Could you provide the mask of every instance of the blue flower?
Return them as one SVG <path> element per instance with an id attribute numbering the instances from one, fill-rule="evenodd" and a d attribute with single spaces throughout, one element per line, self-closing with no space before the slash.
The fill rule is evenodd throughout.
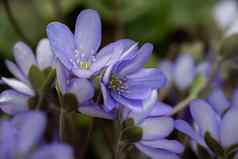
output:
<path id="1" fill-rule="evenodd" d="M 157 89 L 165 85 L 166 81 L 166 77 L 164 75 L 159 69 L 153 68 L 149 68 L 145 69 L 144 65 L 148 60 L 152 52 L 153 47 L 150 43 L 145 44 L 139 49 L 134 45 L 128 50 L 123 55 L 119 60 L 115 62 L 106 69 L 101 79 L 101 90 L 103 94 L 105 110 L 110 111 L 114 108 L 120 106 L 124 106 L 136 110 L 140 110 L 142 107 L 143 101 L 150 96 L 153 89 Z"/>
<path id="2" fill-rule="evenodd" d="M 238 139 L 237 135 L 238 131 L 238 127 L 237 124 L 238 120 L 237 116 L 238 112 L 238 105 L 237 101 L 238 97 L 237 91 L 234 93 L 232 102 L 228 101 L 221 89 L 215 88 L 207 100 L 197 99 L 191 102 L 190 107 L 190 111 L 196 128 L 194 129 L 185 121 L 181 120 L 177 120 L 175 124 L 176 128 L 180 131 L 186 134 L 191 137 L 192 141 L 199 144 L 203 146 L 209 150 L 209 149 L 204 140 L 204 136 L 207 131 L 224 149 L 225 149 L 233 145 L 238 143 Z"/>
<path id="3" fill-rule="evenodd" d="M 159 64 L 161 71 L 165 74 L 168 79 L 167 85 L 167 89 L 171 87 L 173 83 L 179 90 L 184 91 L 190 87 L 192 83 L 196 76 L 196 75 L 200 74 L 204 76 L 207 81 L 210 78 L 212 70 L 211 64 L 209 60 L 196 64 L 194 59 L 192 55 L 188 54 L 181 54 L 176 60 L 175 62 L 168 60 L 161 61 Z M 215 81 L 213 83 L 214 86 L 218 86 L 220 85 L 222 81 L 220 75 L 221 77 L 221 75 L 220 71 L 217 72 Z"/>
<path id="4" fill-rule="evenodd" d="M 42 70 L 52 66 L 54 62 L 54 57 L 52 53 L 50 48 L 49 41 L 46 39 L 42 39 L 38 44 L 36 51 L 36 58 L 33 53 L 33 52 L 27 45 L 22 42 L 18 42 L 14 47 L 13 52 L 16 62 L 16 65 L 12 62 L 7 60 L 6 63 L 7 67 L 9 70 L 17 79 L 9 78 L 2 77 L 2 82 L 6 84 L 10 87 L 13 88 L 2 92 L 0 95 L 0 108 L 5 112 L 9 114 L 13 114 L 27 110 L 28 110 L 27 104 L 27 100 L 31 97 L 35 95 L 35 92 L 29 80 L 28 79 L 28 74 L 30 69 L 32 65 L 36 65 L 37 66 Z"/>
<path id="5" fill-rule="evenodd" d="M 152 95 L 148 99 L 144 101 L 143 106 L 143 110 L 139 112 L 129 110 L 124 112 L 124 119 L 128 119 L 132 118 L 134 120 L 135 126 L 142 128 L 142 132 L 143 132 L 141 140 L 135 143 L 135 146 L 141 151 L 153 159 L 161 158 L 162 159 L 179 159 L 178 155 L 183 152 L 184 148 L 182 144 L 175 140 L 166 139 L 174 129 L 174 120 L 169 116 L 172 112 L 172 108 L 165 104 L 157 101 L 157 92 L 153 91 Z"/>
<path id="6" fill-rule="evenodd" d="M 57 22 L 53 22 L 48 25 L 47 30 L 47 34 L 53 51 L 56 56 L 65 67 L 72 73 L 80 78 L 88 78 L 100 72 L 100 70 L 114 61 L 120 56 L 120 50 L 118 50 L 118 43 L 122 43 L 126 45 L 131 45 L 132 41 L 124 39 L 125 40 L 119 40 L 119 42 L 115 42 L 103 48 L 98 52 L 98 50 L 101 44 L 101 20 L 96 10 L 86 9 L 81 12 L 78 17 L 76 21 L 75 31 L 74 36 L 68 27 L 61 23 Z"/>
<path id="7" fill-rule="evenodd" d="M 96 104 L 92 99 L 94 95 L 94 88 L 92 82 L 86 79 L 79 78 L 75 76 L 74 76 L 64 67 L 65 66 L 58 61 L 57 62 L 56 66 L 57 72 L 57 80 L 60 90 L 61 91 L 63 95 L 67 93 L 72 93 L 77 99 L 79 105 L 78 108 L 79 111 L 84 114 L 95 117 L 109 119 L 113 119 L 114 117 L 114 113 L 110 112 L 105 112 L 100 105 Z"/>
<path id="8" fill-rule="evenodd" d="M 0 159 L 14 159 L 18 158 L 39 159 L 73 159 L 73 151 L 69 146 L 61 144 L 53 143 L 55 144 L 44 145 L 40 146 L 41 141 L 46 125 L 46 119 L 45 115 L 41 112 L 35 112 L 31 111 L 29 112 L 19 113 L 11 119 L 7 120 L 2 120 L 0 123 Z"/>

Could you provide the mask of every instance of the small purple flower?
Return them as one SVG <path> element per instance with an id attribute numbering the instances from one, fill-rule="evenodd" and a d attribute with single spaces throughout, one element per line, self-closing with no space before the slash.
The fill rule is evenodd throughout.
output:
<path id="1" fill-rule="evenodd" d="M 41 142 L 42 136 L 46 126 L 46 119 L 45 115 L 41 112 L 35 112 L 31 111 L 29 112 L 19 113 L 11 119 L 7 120 L 2 120 L 0 123 L 0 159 L 14 159 L 18 158 L 39 159 L 73 159 L 73 151 L 69 146 L 61 144 L 52 144 L 40 146 L 39 145 Z"/>
<path id="2" fill-rule="evenodd" d="M 215 88 L 206 101 L 205 100 L 197 99 L 191 102 L 190 107 L 190 111 L 194 121 L 195 130 L 185 121 L 181 120 L 177 120 L 175 123 L 176 128 L 180 131 L 186 134 L 191 137 L 192 141 L 199 144 L 203 146 L 209 150 L 209 149 L 204 140 L 205 133 L 207 132 L 225 149 L 235 144 L 238 144 L 238 136 L 237 138 L 238 128 L 237 124 L 238 120 L 237 115 L 238 114 L 237 99 L 237 91 L 234 93 L 232 102 L 228 101 L 221 89 Z"/>
<path id="3" fill-rule="evenodd" d="M 12 119 L 8 120 L 4 120 L 0 122 L 0 158 L 9 159 L 14 159 L 21 156 L 23 157 L 29 153 L 33 147 L 34 146 L 38 144 L 40 140 L 46 125 L 46 119 L 44 115 L 40 112 L 26 112 L 24 113 L 20 113 L 17 115 Z"/>
<path id="4" fill-rule="evenodd" d="M 79 104 L 78 110 L 82 113 L 91 116 L 101 118 L 109 119 L 113 119 L 115 115 L 111 112 L 105 112 L 102 108 L 102 106 L 100 106 L 94 102 L 93 103 L 92 99 L 94 95 L 94 89 L 93 84 L 89 80 L 76 77 L 69 72 L 64 66 L 63 64 L 62 64 L 58 61 L 56 66 L 57 70 L 57 81 L 59 85 L 61 91 L 63 95 L 67 93 L 71 93 L 75 95 Z"/>
<path id="5" fill-rule="evenodd" d="M 140 110 L 142 107 L 143 101 L 150 96 L 153 89 L 158 89 L 166 84 L 166 79 L 163 73 L 159 69 L 153 68 L 144 68 L 144 64 L 148 61 L 154 47 L 148 43 L 143 45 L 140 49 L 138 49 L 132 46 L 132 48 L 126 51 L 121 59 L 108 67 L 102 77 L 101 82 L 101 90 L 103 95 L 105 108 L 108 112 L 119 106 L 124 106 L 136 110 Z"/>
<path id="6" fill-rule="evenodd" d="M 98 50 L 101 44 L 101 20 L 96 10 L 86 9 L 81 12 L 78 17 L 76 21 L 75 31 L 74 36 L 68 27 L 61 23 L 57 22 L 53 22 L 48 25 L 47 30 L 47 34 L 53 51 L 56 56 L 65 67 L 72 73 L 80 78 L 88 78 L 100 72 L 100 70 L 114 61 L 120 56 L 120 52 L 124 49 L 122 47 L 118 48 L 118 44 L 123 43 L 123 46 L 127 45 L 131 45 L 132 41 L 130 40 L 120 40 L 117 42 L 111 44 L 102 49 L 98 53 Z"/>
<path id="7" fill-rule="evenodd" d="M 135 126 L 142 128 L 142 133 L 143 131 L 142 137 L 139 141 L 134 144 L 140 150 L 153 159 L 161 158 L 166 159 L 179 159 L 178 154 L 182 153 L 184 149 L 183 145 L 176 140 L 172 140 L 166 139 L 169 135 L 174 129 L 174 120 L 169 116 L 173 109 L 167 105 L 157 101 L 157 92 L 153 91 L 152 95 L 144 102 L 143 107 L 143 111 L 139 112 L 130 111 L 125 112 L 124 117 L 126 120 L 131 118 L 134 120 Z"/>
<path id="8" fill-rule="evenodd" d="M 54 58 L 50 48 L 49 41 L 46 39 L 42 39 L 38 44 L 36 51 L 36 58 L 33 53 L 33 52 L 27 45 L 22 42 L 19 42 L 14 46 L 13 53 L 16 61 L 16 65 L 12 62 L 7 60 L 6 64 L 9 70 L 16 78 L 17 79 L 2 77 L 2 82 L 6 84 L 10 87 L 13 88 L 2 92 L 0 95 L 0 108 L 5 112 L 9 114 L 13 114 L 27 110 L 28 110 L 27 104 L 27 100 L 31 97 L 35 95 L 35 91 L 33 89 L 29 80 L 28 79 L 28 74 L 30 69 L 32 65 L 36 65 L 37 66 L 42 70 L 52 66 L 53 64 Z"/>

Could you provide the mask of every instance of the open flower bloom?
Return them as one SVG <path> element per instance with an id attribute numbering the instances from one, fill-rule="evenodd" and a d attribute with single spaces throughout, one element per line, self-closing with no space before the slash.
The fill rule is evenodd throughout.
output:
<path id="1" fill-rule="evenodd" d="M 238 120 L 237 116 L 238 112 L 238 102 L 237 104 L 238 95 L 237 90 L 234 94 L 232 102 L 229 102 L 220 89 L 216 88 L 206 100 L 197 99 L 191 102 L 190 107 L 190 111 L 194 121 L 194 129 L 186 122 L 182 120 L 177 120 L 175 123 L 176 128 L 187 135 L 191 138 L 193 142 L 197 143 L 203 146 L 209 150 L 205 142 L 204 138 L 206 131 L 225 149 L 235 144 L 238 144 L 238 139 L 237 135 L 238 131 L 238 126 L 237 124 Z"/>
<path id="2" fill-rule="evenodd" d="M 3 83 L 7 84 L 7 85 L 12 88 L 5 91 L 3 91 L 0 95 L 0 108 L 6 113 L 13 114 L 27 110 L 27 100 L 31 97 L 35 95 L 35 91 L 33 89 L 29 80 L 28 79 L 28 74 L 30 69 L 32 65 L 35 65 L 39 67 L 39 69 L 43 70 L 53 65 L 54 58 L 50 48 L 49 41 L 46 39 L 42 39 L 38 44 L 36 51 L 36 58 L 33 53 L 33 52 L 27 45 L 22 42 L 18 42 L 14 47 L 13 52 L 16 62 L 16 65 L 12 62 L 7 60 L 6 63 L 7 67 L 12 74 L 16 77 L 16 79 L 12 78 L 8 78 L 2 77 L 2 79 Z"/>
<path id="3" fill-rule="evenodd" d="M 166 139 L 174 129 L 174 120 L 169 116 L 173 109 L 167 105 L 157 101 L 157 93 L 158 92 L 154 91 L 148 99 L 144 101 L 143 107 L 143 111 L 140 112 L 128 111 L 124 114 L 124 119 L 133 119 L 135 126 L 142 128 L 142 136 L 140 140 L 135 143 L 135 146 L 141 151 L 153 159 L 179 159 L 178 154 L 183 152 L 184 148 L 182 144 L 175 140 Z"/>
<path id="4" fill-rule="evenodd" d="M 146 43 L 139 49 L 133 46 L 128 50 L 123 55 L 119 60 L 115 62 L 106 69 L 101 79 L 101 84 L 100 84 L 103 96 L 105 109 L 108 111 L 110 111 L 119 106 L 124 106 L 135 110 L 139 110 L 142 108 L 143 102 L 146 99 L 150 96 L 153 89 L 158 89 L 166 84 L 166 78 L 162 72 L 158 69 L 154 68 L 144 68 L 144 64 L 148 61 L 153 49 L 153 45 Z"/>
<path id="5" fill-rule="evenodd" d="M 57 81 L 59 85 L 61 91 L 63 95 L 69 93 L 74 94 L 77 99 L 78 105 L 79 103 L 78 109 L 81 113 L 94 117 L 109 119 L 113 119 L 114 117 L 114 113 L 110 112 L 105 112 L 102 108 L 102 106 L 97 105 L 92 99 L 94 95 L 94 88 L 92 82 L 86 79 L 80 78 L 79 78 L 68 71 L 61 62 L 57 61 L 56 67 L 57 71 Z"/>
<path id="6" fill-rule="evenodd" d="M 106 66 L 110 65 L 113 61 L 117 60 L 117 57 L 120 56 L 120 51 L 117 50 L 118 43 L 123 43 L 123 46 L 130 46 L 132 42 L 131 40 L 119 40 L 119 42 L 112 43 L 104 48 L 102 48 L 98 53 L 98 50 L 101 44 L 101 20 L 96 10 L 86 9 L 81 12 L 78 17 L 76 23 L 75 30 L 74 34 L 70 31 L 68 27 L 61 23 L 57 22 L 53 22 L 48 25 L 47 30 L 47 34 L 53 51 L 56 56 L 65 67 L 72 73 L 80 78 L 88 78 L 100 72 L 100 70 Z"/>
<path id="7" fill-rule="evenodd" d="M 0 159 L 14 159 L 18 158 L 39 159 L 73 159 L 73 154 L 71 148 L 66 145 L 60 144 L 53 144 L 41 146 L 39 149 L 36 149 L 36 145 L 37 147 L 41 141 L 41 138 L 43 134 L 44 130 L 46 126 L 46 118 L 44 114 L 40 112 L 36 112 L 30 111 L 32 112 L 26 112 L 17 114 L 13 119 L 7 120 L 2 120 L 0 123 Z"/>

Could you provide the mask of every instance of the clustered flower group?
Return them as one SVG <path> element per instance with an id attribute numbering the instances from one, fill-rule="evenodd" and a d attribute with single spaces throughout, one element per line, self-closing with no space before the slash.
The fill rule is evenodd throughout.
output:
<path id="1" fill-rule="evenodd" d="M 6 61 L 6 66 L 16 79 L 3 77 L 1 78 L 1 82 L 11 87 L 0 94 L 0 107 L 2 111 L 14 117 L 10 119 L 5 119 L 0 122 L 0 158 L 7 159 L 23 158 L 32 159 L 69 159 L 73 158 L 73 150 L 67 145 L 58 143 L 57 139 L 54 144 L 47 144 L 41 140 L 46 124 L 46 113 L 29 109 L 39 109 L 40 105 L 34 106 L 30 106 L 29 101 L 37 97 L 40 102 L 43 96 L 41 91 L 45 91 L 44 87 L 38 88 L 38 83 L 43 83 L 43 86 L 50 87 L 60 92 L 59 95 L 73 94 L 77 101 L 78 106 L 77 111 L 89 116 L 107 119 L 115 121 L 119 120 L 124 123 L 131 123 L 124 129 L 136 128 L 140 130 L 139 137 L 133 143 L 137 148 L 153 159 L 178 159 L 180 154 L 184 151 L 184 146 L 178 141 L 170 138 L 171 133 L 176 129 L 186 134 L 193 139 L 191 142 L 202 145 L 212 154 L 204 138 L 207 132 L 219 143 L 225 148 L 238 143 L 236 120 L 237 104 L 236 97 L 231 104 L 226 99 L 221 90 L 215 89 L 207 101 L 195 99 L 191 104 L 190 109 L 194 122 L 195 130 L 188 123 L 182 120 L 174 120 L 171 116 L 173 109 L 168 105 L 159 101 L 157 91 L 161 88 L 169 85 L 171 81 L 171 75 L 175 77 L 179 89 L 184 90 L 190 85 L 194 78 L 196 73 L 202 73 L 207 77 L 209 73 L 209 64 L 205 63 L 195 68 L 193 61 L 190 56 L 184 55 L 179 57 L 175 64 L 166 61 L 161 64 L 162 72 L 157 68 L 143 68 L 148 61 L 153 51 L 153 45 L 147 42 L 141 46 L 132 40 L 128 39 L 122 39 L 111 43 L 101 48 L 102 30 L 100 17 L 95 10 L 88 9 L 82 11 L 79 15 L 77 19 L 74 33 L 64 24 L 57 22 L 50 23 L 47 27 L 47 35 L 48 39 L 44 39 L 39 42 L 36 51 L 36 58 L 33 52 L 27 45 L 22 42 L 18 42 L 13 49 L 16 64 L 10 61 Z M 47 85 L 43 82 L 36 80 L 47 80 L 47 78 L 43 78 L 32 80 L 32 71 L 36 70 L 44 77 L 56 68 L 56 80 Z M 102 99 L 97 101 L 96 96 Z"/>

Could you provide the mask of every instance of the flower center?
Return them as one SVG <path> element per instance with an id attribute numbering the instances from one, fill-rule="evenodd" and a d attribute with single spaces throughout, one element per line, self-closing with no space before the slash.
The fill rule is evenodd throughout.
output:
<path id="1" fill-rule="evenodd" d="M 89 70 L 91 65 L 91 64 L 88 63 L 83 61 L 80 61 L 79 64 L 80 69 Z"/>
<path id="2" fill-rule="evenodd" d="M 124 83 L 124 80 L 123 80 L 119 78 L 115 75 L 112 75 L 110 79 L 109 86 L 110 84 L 109 88 L 110 88 L 115 91 L 116 91 L 120 94 L 122 92 L 126 91 L 127 89 L 127 88 Z"/>
<path id="3" fill-rule="evenodd" d="M 79 67 L 81 69 L 85 70 L 89 70 L 91 66 L 92 63 L 96 61 L 94 60 L 96 60 L 94 56 L 87 57 L 85 54 L 86 53 L 83 53 L 79 52 L 76 48 L 75 52 L 75 56 L 74 54 L 75 60 L 72 60 L 75 67 Z"/>

